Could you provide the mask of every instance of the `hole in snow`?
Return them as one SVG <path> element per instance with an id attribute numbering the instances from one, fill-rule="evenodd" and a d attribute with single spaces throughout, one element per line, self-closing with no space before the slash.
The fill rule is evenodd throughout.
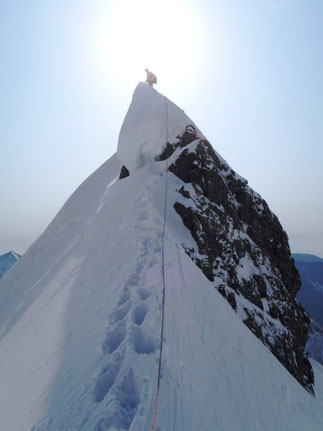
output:
<path id="1" fill-rule="evenodd" d="M 139 288 L 138 291 L 139 297 L 143 300 L 147 299 L 151 294 L 151 291 L 149 289 Z"/>
<path id="2" fill-rule="evenodd" d="M 118 303 L 119 306 L 124 304 L 130 297 L 130 292 L 129 290 L 125 290 L 121 295 L 119 300 Z"/>
<path id="3" fill-rule="evenodd" d="M 137 305 L 133 313 L 133 320 L 135 324 L 140 325 L 141 325 L 144 320 L 146 316 L 148 311 L 148 307 L 143 303 L 138 305 Z"/>
<path id="4" fill-rule="evenodd" d="M 125 431 L 130 429 L 140 404 L 140 388 L 138 388 L 138 382 L 132 368 L 125 376 L 120 386 L 113 389 L 114 397 L 107 406 L 107 416 L 100 419 L 94 431 L 106 431 L 111 430 L 115 431 L 119 430 Z"/>
<path id="5" fill-rule="evenodd" d="M 136 272 L 130 276 L 128 280 L 127 281 L 126 285 L 131 287 L 132 286 L 138 286 L 139 280 L 140 279 L 139 274 L 139 269 L 138 272 Z"/>
<path id="6" fill-rule="evenodd" d="M 116 365 L 111 365 L 104 370 L 98 379 L 94 390 L 95 401 L 97 402 L 101 402 L 105 397 L 115 382 L 116 379 L 120 369 L 121 363 Z"/>
<path id="7" fill-rule="evenodd" d="M 127 303 L 112 311 L 111 315 L 110 316 L 110 323 L 113 324 L 117 323 L 118 321 L 123 320 L 126 316 L 129 310 L 131 305 L 129 301 L 128 303 Z"/>
<path id="8" fill-rule="evenodd" d="M 108 332 L 102 346 L 104 353 L 113 353 L 120 345 L 124 339 L 126 334 L 126 330 L 125 325 L 119 325 L 118 327 L 114 329 L 110 332 Z"/>
<path id="9" fill-rule="evenodd" d="M 134 340 L 134 346 L 136 353 L 141 354 L 151 354 L 155 352 L 157 348 L 157 344 L 159 344 L 153 338 L 139 328 L 136 329 Z"/>
<path id="10" fill-rule="evenodd" d="M 125 378 L 120 388 L 119 399 L 120 404 L 122 411 L 122 423 L 119 424 L 127 430 L 129 429 L 133 421 L 135 415 L 138 409 L 140 403 L 140 399 L 136 385 L 134 374 L 132 368 Z"/>

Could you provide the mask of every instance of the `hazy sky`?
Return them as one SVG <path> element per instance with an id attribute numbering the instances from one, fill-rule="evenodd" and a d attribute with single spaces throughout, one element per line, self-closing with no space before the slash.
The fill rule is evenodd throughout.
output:
<path id="1" fill-rule="evenodd" d="M 156 88 L 185 110 L 217 150 L 239 174 L 248 179 L 250 185 L 265 198 L 289 235 L 292 251 L 313 253 L 323 257 L 323 43 L 323 0 L 317 0 L 85 0 L 0 0 L 0 47 L 1 57 L 0 80 L 0 254 L 9 251 L 24 252 L 43 231 L 70 195 L 83 180 L 116 151 L 118 134 L 136 85 L 145 78 L 144 68 L 148 67 L 157 74 L 158 84 Z"/>

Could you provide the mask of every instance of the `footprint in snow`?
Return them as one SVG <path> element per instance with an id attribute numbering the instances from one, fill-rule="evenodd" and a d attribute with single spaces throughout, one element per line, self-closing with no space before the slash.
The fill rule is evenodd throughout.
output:
<path id="1" fill-rule="evenodd" d="M 156 350 L 158 348 L 158 344 L 157 340 L 152 337 L 147 333 L 144 331 L 139 327 L 137 327 L 134 331 L 134 335 L 133 340 L 135 352 L 139 354 L 153 354 Z"/>
<path id="2" fill-rule="evenodd" d="M 140 299 L 144 301 L 145 300 L 149 297 L 151 296 L 151 291 L 148 289 L 144 288 L 140 288 L 139 287 L 138 292 Z"/>
<path id="3" fill-rule="evenodd" d="M 94 396 L 97 403 L 101 402 L 106 396 L 109 392 L 111 388 L 114 384 L 117 378 L 121 368 L 123 361 L 124 357 L 123 353 L 119 353 L 121 354 L 115 356 L 112 361 L 110 361 L 108 365 L 103 368 L 97 380 L 94 390 Z"/>
<path id="4" fill-rule="evenodd" d="M 134 308 L 133 313 L 133 322 L 138 326 L 142 324 L 148 312 L 148 306 L 144 303 L 140 303 Z"/>
<path id="5" fill-rule="evenodd" d="M 124 319 L 127 315 L 129 311 L 131 306 L 131 302 L 124 302 L 123 304 L 111 312 L 109 319 L 110 324 L 112 325 Z"/>
<path id="6" fill-rule="evenodd" d="M 102 344 L 102 348 L 104 353 L 109 354 L 113 353 L 116 349 L 117 350 L 123 341 L 126 335 L 126 328 L 124 323 L 123 322 L 118 325 L 118 326 L 107 332 L 105 339 Z"/>
<path id="7" fill-rule="evenodd" d="M 117 305 L 119 306 L 124 304 L 130 297 L 131 294 L 129 290 L 125 290 L 121 295 Z"/>

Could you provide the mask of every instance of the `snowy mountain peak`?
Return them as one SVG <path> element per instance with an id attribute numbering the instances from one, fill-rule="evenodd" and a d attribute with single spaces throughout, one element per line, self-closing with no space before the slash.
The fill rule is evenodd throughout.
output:
<path id="1" fill-rule="evenodd" d="M 315 398 L 310 392 L 313 388 L 312 369 L 303 352 L 307 336 L 308 324 L 304 311 L 294 300 L 300 280 L 290 257 L 287 236 L 265 202 L 218 155 L 192 122 L 178 107 L 147 85 L 139 83 L 120 134 L 118 152 L 89 177 L 71 196 L 46 230 L 25 254 L 23 258 L 0 282 L 0 382 L 0 430 L 6 431 L 151 431 L 157 387 L 161 340 L 163 344 L 156 429 L 171 431 L 249 430 L 321 431 L 323 420 L 323 369 L 313 361 L 315 372 Z M 130 170 L 130 177 L 118 178 L 123 164 Z M 165 316 L 163 338 L 161 334 L 162 308 Z M 167 293 L 163 297 L 163 279 Z"/>
<path id="2" fill-rule="evenodd" d="M 134 92 L 131 104 L 127 113 L 120 132 L 117 153 L 119 158 L 131 173 L 139 169 L 147 163 L 154 161 L 156 156 L 160 154 L 165 146 L 166 142 L 174 142 L 176 138 L 185 128 L 188 124 L 194 124 L 184 112 L 172 102 L 149 85 L 143 83 L 139 83 Z M 203 137 L 200 131 L 198 136 Z"/>

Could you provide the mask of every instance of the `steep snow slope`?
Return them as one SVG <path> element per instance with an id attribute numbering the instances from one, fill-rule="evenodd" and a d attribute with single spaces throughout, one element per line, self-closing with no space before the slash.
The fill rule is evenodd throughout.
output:
<path id="1" fill-rule="evenodd" d="M 18 254 L 14 252 L 10 251 L 10 252 L 0 256 L 0 278 L 4 276 L 15 263 L 20 259 L 21 255 Z"/>
<path id="2" fill-rule="evenodd" d="M 166 162 L 150 160 L 122 181 L 118 179 L 121 164 L 116 154 L 82 184 L 71 197 L 44 233 L 0 283 L 0 322 L 1 326 L 0 357 L 0 429 L 4 431 L 96 431 L 111 430 L 150 431 L 157 377 L 162 291 L 161 260 L 162 234 L 166 178 L 169 174 L 165 247 L 166 302 L 162 373 L 157 424 L 162 431 L 261 430 L 322 430 L 323 419 L 322 371 L 317 363 L 315 370 L 317 381 L 316 398 L 307 393 L 245 325 L 180 246 L 194 241 L 173 207 L 180 181 L 166 172 Z"/>

